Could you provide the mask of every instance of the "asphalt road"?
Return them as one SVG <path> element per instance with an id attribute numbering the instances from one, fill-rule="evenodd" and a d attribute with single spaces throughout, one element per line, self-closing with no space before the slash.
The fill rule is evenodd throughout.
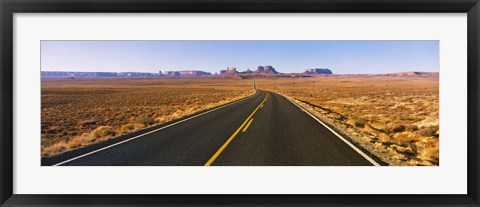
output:
<path id="1" fill-rule="evenodd" d="M 297 106 L 284 97 L 274 93 L 262 91 L 258 91 L 254 95 L 240 101 L 188 119 L 156 130 L 145 135 L 134 135 L 130 138 L 123 138 L 121 142 L 110 141 L 107 145 L 93 149 L 83 149 L 74 156 L 61 155 L 49 161 L 42 161 L 42 165 L 48 165 L 95 166 L 99 165 L 108 166 L 202 166 L 207 165 L 218 166 L 351 166 L 356 165 L 365 166 L 375 164 L 370 157 L 350 145 Z"/>

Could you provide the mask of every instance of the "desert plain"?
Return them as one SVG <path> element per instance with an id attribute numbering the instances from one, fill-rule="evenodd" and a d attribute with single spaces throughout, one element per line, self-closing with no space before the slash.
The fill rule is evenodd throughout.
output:
<path id="1" fill-rule="evenodd" d="M 406 165 L 410 166 L 423 165 L 439 165 L 439 84 L 438 75 L 403 74 L 398 76 L 378 75 L 324 75 L 309 77 L 288 77 L 266 76 L 255 78 L 257 89 L 275 92 L 290 99 L 306 109 L 357 145 L 389 165 Z M 216 77 L 198 77 L 194 78 L 87 78 L 83 79 L 47 78 L 42 79 L 41 94 L 41 157 L 48 157 L 110 139 L 142 129 L 166 123 L 243 98 L 254 93 L 253 78 L 232 77 L 228 78 Z"/>

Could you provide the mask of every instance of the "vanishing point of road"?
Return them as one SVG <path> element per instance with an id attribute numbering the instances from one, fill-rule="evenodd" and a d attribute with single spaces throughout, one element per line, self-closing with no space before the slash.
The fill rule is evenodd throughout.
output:
<path id="1" fill-rule="evenodd" d="M 365 166 L 378 165 L 375 161 L 337 133 L 326 126 L 313 116 L 284 97 L 275 93 L 258 90 L 255 94 L 239 101 L 232 103 L 165 125 L 149 130 L 115 139 L 103 144 L 73 151 L 59 156 L 42 160 L 42 165 L 83 166 Z"/>

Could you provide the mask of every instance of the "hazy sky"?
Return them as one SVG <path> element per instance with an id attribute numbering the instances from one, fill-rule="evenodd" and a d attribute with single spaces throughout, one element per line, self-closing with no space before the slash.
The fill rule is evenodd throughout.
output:
<path id="1" fill-rule="evenodd" d="M 201 70 L 214 73 L 231 66 L 242 72 L 248 68 L 254 70 L 257 66 L 272 65 L 277 71 L 285 73 L 294 72 L 301 72 L 309 68 L 330 68 L 335 74 L 352 74 L 385 73 L 408 71 L 418 71 L 439 72 L 439 41 L 434 41 L 41 41 L 41 71 L 80 71 L 103 72 L 154 72 L 170 70 Z"/>

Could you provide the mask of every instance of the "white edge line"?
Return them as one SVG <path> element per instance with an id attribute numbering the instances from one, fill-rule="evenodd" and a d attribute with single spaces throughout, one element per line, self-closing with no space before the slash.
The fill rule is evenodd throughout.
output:
<path id="1" fill-rule="evenodd" d="M 144 136 L 164 129 L 181 123 L 192 119 L 206 114 L 220 109 L 231 105 L 247 99 L 252 96 L 256 94 L 256 93 L 241 99 L 233 102 L 216 108 L 210 110 L 182 120 L 176 122 L 162 127 L 142 134 L 136 136 L 116 143 L 107 146 L 90 152 L 84 154 L 64 161 L 58 163 L 51 166 L 59 166 L 70 162 L 93 154 L 107 149 L 139 138 Z"/>
<path id="2" fill-rule="evenodd" d="M 315 116 L 305 109 L 294 102 L 288 98 L 285 97 L 285 98 L 312 117 L 314 119 L 320 123 L 338 137 L 338 138 L 344 142 L 358 153 L 375 166 L 381 166 L 381 165 L 377 163 L 377 162 L 367 155 L 362 151 L 335 131 L 328 126 Z"/>

